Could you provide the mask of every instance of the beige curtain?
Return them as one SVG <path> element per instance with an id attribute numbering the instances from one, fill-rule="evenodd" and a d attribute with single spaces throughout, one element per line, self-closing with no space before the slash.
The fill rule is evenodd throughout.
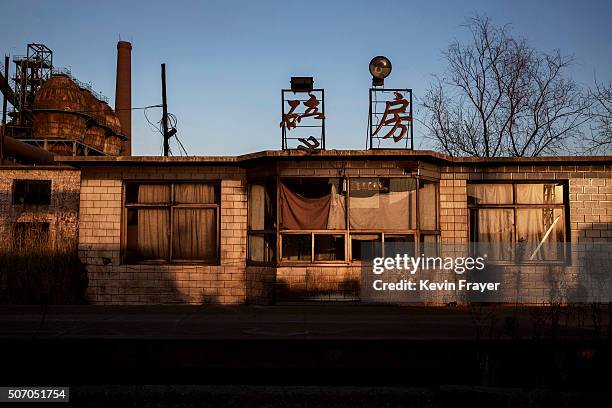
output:
<path id="1" fill-rule="evenodd" d="M 183 208 L 175 208 L 173 216 L 173 258 L 179 260 L 189 260 L 196 259 L 211 260 L 217 257 L 216 251 L 217 245 L 216 222 L 216 213 L 215 209 Z"/>
<path id="2" fill-rule="evenodd" d="M 342 194 L 338 194 L 336 185 L 332 183 L 331 188 L 330 206 L 327 229 L 346 229 L 345 210 L 345 198 Z"/>
<path id="3" fill-rule="evenodd" d="M 513 204 L 513 189 L 511 184 L 468 184 L 468 196 L 475 200 L 475 204 Z"/>
<path id="4" fill-rule="evenodd" d="M 514 241 L 514 230 L 513 209 L 479 209 L 478 212 L 478 235 L 477 240 L 485 247 L 488 252 L 489 259 L 511 259 L 512 255 L 511 249 L 511 245 Z"/>
<path id="5" fill-rule="evenodd" d="M 390 192 L 380 193 L 377 191 L 351 191 L 349 216 L 350 226 L 353 229 L 390 229 L 403 230 L 412 229 L 415 225 L 416 190 L 413 179 L 390 179 Z"/>
<path id="6" fill-rule="evenodd" d="M 432 183 L 423 183 L 419 189 L 419 212 L 420 230 L 434 230 L 438 227 L 436 222 L 437 212 L 436 184 Z"/>
<path id="7" fill-rule="evenodd" d="M 164 184 L 140 184 L 138 191 L 138 203 L 147 204 L 166 204 L 170 202 L 171 190 L 170 185 Z"/>
<path id="8" fill-rule="evenodd" d="M 251 230 L 263 230 L 265 227 L 265 211 L 266 193 L 263 185 L 251 184 L 249 192 L 249 221 Z"/>
<path id="9" fill-rule="evenodd" d="M 215 195 L 214 186 L 210 184 L 200 184 L 182 183 L 180 184 L 176 184 L 174 188 L 175 200 L 176 203 L 185 204 L 215 204 Z"/>
<path id="10" fill-rule="evenodd" d="M 138 251 L 141 257 L 145 259 L 167 259 L 169 255 L 169 210 L 165 208 L 142 208 L 138 210 Z M 170 202 L 170 185 L 145 184 L 139 185 L 138 196 L 138 202 L 145 204 L 161 204 Z"/>
<path id="11" fill-rule="evenodd" d="M 179 260 L 204 259 L 204 260 L 216 258 L 217 239 L 216 226 L 216 210 L 211 208 L 204 209 L 200 208 L 175 208 L 173 215 L 173 258 Z M 215 195 L 214 186 L 209 184 L 181 183 L 174 186 L 175 202 L 182 204 L 210 204 L 215 203 Z"/>
<path id="12" fill-rule="evenodd" d="M 517 184 L 516 188 L 517 192 L 517 203 L 522 204 L 542 204 L 563 203 L 563 189 L 562 185 L 548 184 Z"/>
<path id="13" fill-rule="evenodd" d="M 563 241 L 563 223 L 561 210 L 557 209 L 521 209 L 517 210 L 517 230 L 519 242 L 524 245 L 524 258 L 530 258 L 535 253 L 533 260 L 556 259 L 559 248 L 556 246 Z M 535 252 L 541 241 L 544 244 Z M 550 229 L 550 233 L 546 236 L 546 232 Z"/>

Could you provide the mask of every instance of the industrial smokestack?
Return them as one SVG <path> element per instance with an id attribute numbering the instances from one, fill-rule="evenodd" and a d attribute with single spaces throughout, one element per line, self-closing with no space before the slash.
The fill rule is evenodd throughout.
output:
<path id="1" fill-rule="evenodd" d="M 122 41 L 117 42 L 117 65 L 116 84 L 115 107 L 115 111 L 120 120 L 122 133 L 127 136 L 127 140 L 122 142 L 121 155 L 126 156 L 131 156 L 131 64 L 131 54 L 132 46 L 130 42 Z"/>

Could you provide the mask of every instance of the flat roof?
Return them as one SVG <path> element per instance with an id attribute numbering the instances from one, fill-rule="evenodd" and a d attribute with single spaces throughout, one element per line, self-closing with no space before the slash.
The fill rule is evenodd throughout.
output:
<path id="1" fill-rule="evenodd" d="M 78 167 L 105 166 L 166 165 L 195 165 L 199 164 L 222 165 L 239 165 L 257 162 L 291 160 L 350 160 L 409 159 L 422 160 L 440 164 L 455 165 L 500 165 L 523 164 L 598 164 L 612 164 L 612 156 L 553 156 L 531 157 L 496 157 L 492 158 L 470 157 L 452 157 L 442 153 L 429 150 L 384 150 L 320 150 L 310 154 L 301 150 L 267 150 L 233 156 L 173 156 L 169 157 L 159 156 L 55 156 L 55 162 Z"/>

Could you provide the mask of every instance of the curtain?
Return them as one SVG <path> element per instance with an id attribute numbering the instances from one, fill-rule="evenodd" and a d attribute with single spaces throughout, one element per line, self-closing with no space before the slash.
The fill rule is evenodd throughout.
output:
<path id="1" fill-rule="evenodd" d="M 327 229 L 345 229 L 346 224 L 345 215 L 345 198 L 342 194 L 338 194 L 336 185 L 332 183 L 331 188 L 330 207 L 328 220 L 327 225 Z"/>
<path id="2" fill-rule="evenodd" d="M 416 202 L 416 192 L 413 179 L 390 179 L 389 192 L 385 192 L 361 190 L 355 191 L 351 190 L 349 219 L 351 228 L 356 229 L 389 229 L 404 230 L 411 229 L 415 224 L 415 219 L 416 215 L 414 210 Z"/>
<path id="3" fill-rule="evenodd" d="M 215 204 L 215 192 L 214 185 L 198 183 L 198 184 L 181 183 L 175 185 L 174 189 L 175 201 L 182 204 Z"/>
<path id="4" fill-rule="evenodd" d="M 171 190 L 170 185 L 164 184 L 140 184 L 138 190 L 138 203 L 147 204 L 166 204 L 170 202 Z"/>
<path id="5" fill-rule="evenodd" d="M 216 209 L 186 208 L 175 208 L 173 216 L 173 258 L 178 260 L 187 259 L 198 259 L 211 260 L 217 257 L 216 251 L 217 245 L 216 222 Z"/>
<path id="6" fill-rule="evenodd" d="M 563 203 L 563 189 L 562 185 L 548 184 L 517 184 L 517 203 L 522 204 L 540 204 Z"/>
<path id="7" fill-rule="evenodd" d="M 475 204 L 513 204 L 513 189 L 511 184 L 468 184 L 468 196 L 473 199 Z"/>
<path id="8" fill-rule="evenodd" d="M 419 211 L 420 229 L 425 230 L 437 230 L 437 225 L 436 221 L 437 213 L 436 184 L 432 183 L 426 183 L 420 185 L 419 192 Z"/>
<path id="9" fill-rule="evenodd" d="M 169 210 L 165 208 L 142 208 L 138 210 L 138 251 L 141 257 L 145 259 L 166 259 L 169 255 Z M 146 204 L 157 203 L 170 203 L 170 185 L 143 184 L 139 186 L 138 195 L 138 202 Z"/>
<path id="10" fill-rule="evenodd" d="M 216 210 L 211 208 L 204 209 L 200 208 L 175 208 L 173 215 L 173 259 L 215 259 L 217 255 Z M 215 192 L 214 185 L 199 183 L 181 183 L 174 186 L 175 202 L 183 204 L 215 204 Z"/>
<path id="11" fill-rule="evenodd" d="M 513 213 L 513 209 L 481 209 L 477 211 L 478 235 L 477 240 L 484 248 L 489 255 L 489 259 L 511 259 L 511 245 L 514 241 L 513 236 L 514 228 Z"/>
<path id="12" fill-rule="evenodd" d="M 249 198 L 249 218 L 250 226 L 251 230 L 263 230 L 265 225 L 265 210 L 266 194 L 264 186 L 260 185 L 253 184 L 250 185 Z"/>
<path id="13" fill-rule="evenodd" d="M 306 230 L 311 229 L 318 230 L 327 229 L 328 220 L 329 220 L 331 193 L 321 198 L 307 198 L 293 192 L 288 187 L 281 183 L 280 188 L 281 222 L 281 227 L 285 229 Z"/>
<path id="14" fill-rule="evenodd" d="M 521 209 L 517 210 L 517 229 L 519 242 L 524 244 L 524 257 L 528 259 L 534 254 L 533 260 L 556 259 L 557 255 L 557 244 L 563 241 L 563 223 L 561 210 L 557 209 Z M 551 229 L 545 240 L 542 241 L 549 229 Z M 541 241 L 543 244 L 536 252 L 536 250 Z"/>

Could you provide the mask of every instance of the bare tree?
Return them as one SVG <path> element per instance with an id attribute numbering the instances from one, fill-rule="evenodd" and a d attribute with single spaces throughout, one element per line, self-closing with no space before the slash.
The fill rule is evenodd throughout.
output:
<path id="1" fill-rule="evenodd" d="M 593 104 L 590 114 L 591 120 L 591 134 L 589 144 L 586 148 L 586 152 L 612 154 L 612 83 L 608 83 L 607 85 L 601 84 L 596 81 L 595 88 L 592 93 L 592 98 Z"/>
<path id="2" fill-rule="evenodd" d="M 514 38 L 507 27 L 495 27 L 487 17 L 475 16 L 466 26 L 471 33 L 471 39 L 466 45 L 454 40 L 444 54 L 448 67 L 445 75 L 436 79 L 421 102 L 427 114 L 425 123 L 436 146 L 451 156 L 465 155 L 483 157 L 510 156 L 535 156 L 554 153 L 564 147 L 565 143 L 580 132 L 588 118 L 589 99 L 584 96 L 582 90 L 564 73 L 573 60 L 558 53 L 546 54 L 535 50 L 523 39 Z"/>

